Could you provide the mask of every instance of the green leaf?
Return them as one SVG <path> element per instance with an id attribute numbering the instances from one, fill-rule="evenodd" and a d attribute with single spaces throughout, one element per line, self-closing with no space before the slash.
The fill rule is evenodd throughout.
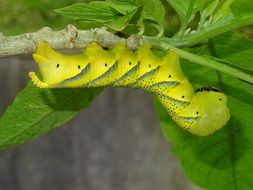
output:
<path id="1" fill-rule="evenodd" d="M 122 31 L 128 24 L 133 16 L 134 16 L 138 9 L 138 6 L 136 6 L 123 0 L 115 1 L 117 0 L 107 0 L 106 2 L 102 1 L 95 1 L 88 3 L 90 4 L 82 3 L 78 3 L 56 10 L 56 12 L 73 19 L 80 20 L 95 21 L 101 23 L 110 28 L 117 31 Z"/>
<path id="2" fill-rule="evenodd" d="M 220 0 L 211 0 L 213 1 L 209 1 L 205 8 L 201 10 L 200 9 L 200 13 L 203 19 L 204 17 L 205 19 L 209 16 L 210 16 L 214 13 L 220 2 Z"/>
<path id="3" fill-rule="evenodd" d="M 101 1 L 93 1 L 88 4 L 84 3 L 79 3 L 73 4 L 70 6 L 65 7 L 55 10 L 56 12 L 60 14 L 76 20 L 87 20 L 101 22 L 101 23 L 113 21 L 119 18 L 119 17 L 123 15 L 121 14 L 111 7 L 108 3 Z"/>
<path id="4" fill-rule="evenodd" d="M 245 20 L 243 19 L 248 19 L 252 20 L 253 18 L 253 1 L 251 0 L 235 0 L 231 6 L 231 9 L 234 16 L 238 23 L 239 22 Z"/>
<path id="5" fill-rule="evenodd" d="M 252 55 L 253 49 L 253 41 L 246 38 L 243 34 L 239 32 L 234 31 L 232 32 L 228 32 L 211 39 L 209 44 L 213 45 L 211 46 L 212 50 L 210 50 L 215 52 L 215 56 L 217 61 L 227 65 L 228 64 L 233 67 L 236 67 L 237 69 L 244 70 L 247 72 L 252 73 L 253 69 L 253 59 Z M 206 45 L 204 46 L 199 47 L 201 48 L 193 48 L 195 49 L 195 53 L 199 53 L 196 51 L 201 51 L 201 54 L 209 55 L 210 53 L 209 47 Z"/>
<path id="6" fill-rule="evenodd" d="M 252 54 L 253 50 L 253 41 L 249 40 L 244 36 L 238 32 L 229 32 L 222 35 L 220 35 L 212 39 L 212 44 L 213 42 L 215 50 L 217 53 L 217 57 L 234 64 L 239 66 L 242 68 L 253 71 L 253 58 Z"/>
<path id="7" fill-rule="evenodd" d="M 208 3 L 204 9 L 200 10 L 200 18 L 197 29 L 193 31 L 195 32 L 199 32 L 205 30 L 207 30 L 213 27 L 218 27 L 223 25 L 227 23 L 230 23 L 233 18 L 233 16 L 230 10 L 230 7 L 231 3 L 235 0 L 223 0 L 225 1 L 218 0 L 214 0 L 209 2 Z"/>
<path id="8" fill-rule="evenodd" d="M 80 110 L 88 106 L 92 100 L 100 91 L 99 89 L 40 89 L 35 87 L 29 84 L 25 89 L 18 93 L 12 105 L 8 107 L 6 111 L 0 119 L 0 149 L 6 148 L 12 146 L 19 144 L 24 143 L 41 135 L 49 131 L 54 128 L 58 127 L 65 123 L 75 116 Z"/>
<path id="9" fill-rule="evenodd" d="M 197 12 L 203 8 L 209 0 L 167 0 L 170 4 L 175 10 L 179 16 L 182 23 L 186 23 L 188 24 L 194 17 L 196 12 Z"/>
<path id="10" fill-rule="evenodd" d="M 189 33 L 185 31 L 187 28 L 189 23 L 195 18 L 195 14 L 199 11 L 207 4 L 208 0 L 167 0 L 170 4 L 175 10 L 179 16 L 179 17 L 181 21 L 181 27 L 179 31 L 175 36 L 176 37 L 182 38 L 185 35 Z"/>
<path id="11" fill-rule="evenodd" d="M 140 29 L 140 33 L 141 35 L 144 31 L 144 22 L 151 22 L 153 26 L 157 29 L 158 33 L 158 37 L 162 35 L 164 31 L 164 22 L 165 12 L 164 7 L 160 0 L 106 0 L 112 7 L 121 13 L 124 14 L 130 13 L 130 12 L 135 10 L 134 15 L 141 6 L 141 11 L 137 25 L 139 25 Z"/>
<path id="12" fill-rule="evenodd" d="M 178 157 L 187 176 L 195 183 L 205 189 L 212 190 L 237 190 L 241 189 L 245 190 L 252 189 L 253 183 L 253 176 L 252 172 L 253 168 L 253 127 L 253 120 L 252 116 L 253 110 L 253 88 L 248 84 L 226 75 L 217 74 L 217 72 L 209 68 L 189 63 L 189 61 L 181 60 L 183 69 L 193 85 L 197 88 L 209 85 L 221 88 L 228 97 L 228 106 L 230 110 L 231 118 L 227 125 L 212 135 L 205 137 L 201 137 L 195 136 L 185 131 L 175 124 L 160 103 L 156 102 L 161 125 L 165 138 L 172 143 L 174 152 Z M 225 53 L 216 51 L 220 58 L 229 53 L 229 48 Z M 243 50 L 241 55 L 243 58 Z M 204 53 L 199 51 L 198 53 Z"/>
<path id="13" fill-rule="evenodd" d="M 121 31 L 128 26 L 129 23 L 132 18 L 137 12 L 139 9 L 140 13 L 136 25 L 139 25 L 141 35 L 144 31 L 144 22 L 142 21 L 148 22 L 152 22 L 152 25 L 156 28 L 158 32 L 158 36 L 162 35 L 164 31 L 164 15 L 165 13 L 163 4 L 158 0 L 107 0 L 105 1 L 93 1 L 88 4 L 84 3 L 77 3 L 70 6 L 64 7 L 56 10 L 56 12 L 60 14 L 76 20 L 82 20 L 95 21 L 103 24 L 109 27 L 114 30 Z"/>
<path id="14" fill-rule="evenodd" d="M 106 0 L 106 1 L 108 4 L 109 5 L 122 14 L 126 15 L 126 14 L 135 10 L 139 7 L 138 4 L 134 4 L 127 0 Z"/>
<path id="15" fill-rule="evenodd" d="M 119 18 L 113 21 L 106 23 L 104 24 L 108 27 L 116 31 L 121 31 L 127 26 L 131 19 L 133 17 L 137 10 L 137 8 L 132 11 L 123 16 L 122 16 Z"/>
<path id="16" fill-rule="evenodd" d="M 164 29 L 164 22 L 165 12 L 164 7 L 160 0 L 142 0 L 143 9 L 142 18 L 144 21 L 147 20 L 154 22 L 154 26 L 158 31 L 159 32 L 158 35 L 159 36 L 163 35 Z"/>
<path id="17" fill-rule="evenodd" d="M 252 147 L 253 145 L 253 131 L 252 127 L 253 123 L 252 115 L 253 111 L 253 103 L 249 104 L 248 100 L 253 98 L 247 91 L 242 88 L 237 88 L 233 79 L 229 79 L 233 81 L 232 86 L 227 85 L 224 91 L 228 94 L 229 102 L 229 106 L 231 114 L 231 118 L 227 126 L 214 134 L 207 137 L 199 137 L 189 134 L 171 122 L 169 116 L 164 109 L 158 108 L 162 128 L 166 137 L 173 145 L 173 150 L 178 157 L 186 174 L 192 181 L 200 186 L 209 190 L 218 190 L 216 189 L 233 190 L 241 189 L 245 190 L 250 189 L 253 185 L 253 176 L 252 172 L 253 166 L 253 159 L 252 161 L 253 151 Z M 240 92 L 240 97 L 237 96 L 235 92 Z"/>

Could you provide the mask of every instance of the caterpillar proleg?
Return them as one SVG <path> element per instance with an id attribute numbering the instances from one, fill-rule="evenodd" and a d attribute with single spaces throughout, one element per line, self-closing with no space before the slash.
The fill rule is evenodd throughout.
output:
<path id="1" fill-rule="evenodd" d="M 225 125 L 230 117 L 229 110 L 226 105 L 227 103 L 227 97 L 218 89 L 211 87 L 206 87 L 198 89 L 194 91 L 186 76 L 185 76 L 180 67 L 179 58 L 175 51 L 170 49 L 164 57 L 158 57 L 151 51 L 151 47 L 148 43 L 143 45 L 136 51 L 132 51 L 128 49 L 124 43 L 120 43 L 110 50 L 105 50 L 96 43 L 92 43 L 84 50 L 82 54 L 69 55 L 65 55 L 54 50 L 45 42 L 41 42 L 38 46 L 36 52 L 32 55 L 39 68 L 43 80 L 41 81 L 34 72 L 30 72 L 29 75 L 36 86 L 42 88 L 69 88 L 82 87 L 86 88 L 99 87 L 122 87 L 139 88 L 149 92 L 155 94 L 171 116 L 173 120 L 177 122 L 179 126 L 194 134 L 201 136 L 205 136 L 211 134 Z"/>

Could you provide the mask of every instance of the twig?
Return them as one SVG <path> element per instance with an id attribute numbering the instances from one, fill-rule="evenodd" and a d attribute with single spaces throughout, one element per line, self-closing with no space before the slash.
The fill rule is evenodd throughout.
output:
<path id="1" fill-rule="evenodd" d="M 47 41 L 52 47 L 56 49 L 73 48 L 80 48 L 87 47 L 87 45 L 94 41 L 98 42 L 101 45 L 105 47 L 112 47 L 121 41 L 125 41 L 129 49 L 134 49 L 138 48 L 138 47 L 141 42 L 141 37 L 133 35 L 126 39 L 118 37 L 118 36 L 110 32 L 104 27 L 96 29 L 86 30 L 77 30 L 75 26 L 69 24 L 64 30 L 58 31 L 52 31 L 49 27 L 45 27 L 40 30 L 36 32 L 31 33 L 27 33 L 15 36 L 6 36 L 0 35 L 0 57 L 20 54 L 31 53 L 35 51 L 37 43 L 41 41 Z"/>

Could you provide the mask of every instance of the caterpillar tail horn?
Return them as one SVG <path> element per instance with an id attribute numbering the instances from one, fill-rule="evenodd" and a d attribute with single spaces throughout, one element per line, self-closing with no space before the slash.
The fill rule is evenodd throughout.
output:
<path id="1" fill-rule="evenodd" d="M 35 72 L 29 72 L 29 76 L 31 79 L 31 80 L 35 85 L 36 86 L 40 88 L 47 88 L 50 86 L 46 83 L 41 81 L 37 76 Z"/>

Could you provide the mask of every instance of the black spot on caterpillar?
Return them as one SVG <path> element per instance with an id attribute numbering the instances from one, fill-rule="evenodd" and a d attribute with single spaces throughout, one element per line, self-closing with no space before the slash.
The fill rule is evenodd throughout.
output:
<path id="1" fill-rule="evenodd" d="M 196 135 L 203 136 L 211 134 L 225 125 L 229 118 L 229 110 L 226 105 L 227 103 L 227 98 L 219 89 L 212 87 L 205 87 L 198 89 L 194 92 L 190 83 L 182 71 L 180 67 L 178 55 L 171 49 L 164 57 L 158 57 L 154 55 L 149 44 L 144 44 L 136 51 L 132 51 L 126 48 L 125 44 L 121 43 L 111 49 L 104 49 L 96 43 L 92 43 L 86 48 L 82 54 L 72 55 L 64 55 L 50 48 L 46 42 L 41 42 L 38 46 L 36 52 L 32 55 L 38 66 L 44 81 L 39 80 L 34 72 L 28 73 L 36 86 L 43 88 L 103 87 L 109 86 L 118 87 L 127 87 L 143 89 L 156 95 L 173 119 L 183 128 Z"/>

